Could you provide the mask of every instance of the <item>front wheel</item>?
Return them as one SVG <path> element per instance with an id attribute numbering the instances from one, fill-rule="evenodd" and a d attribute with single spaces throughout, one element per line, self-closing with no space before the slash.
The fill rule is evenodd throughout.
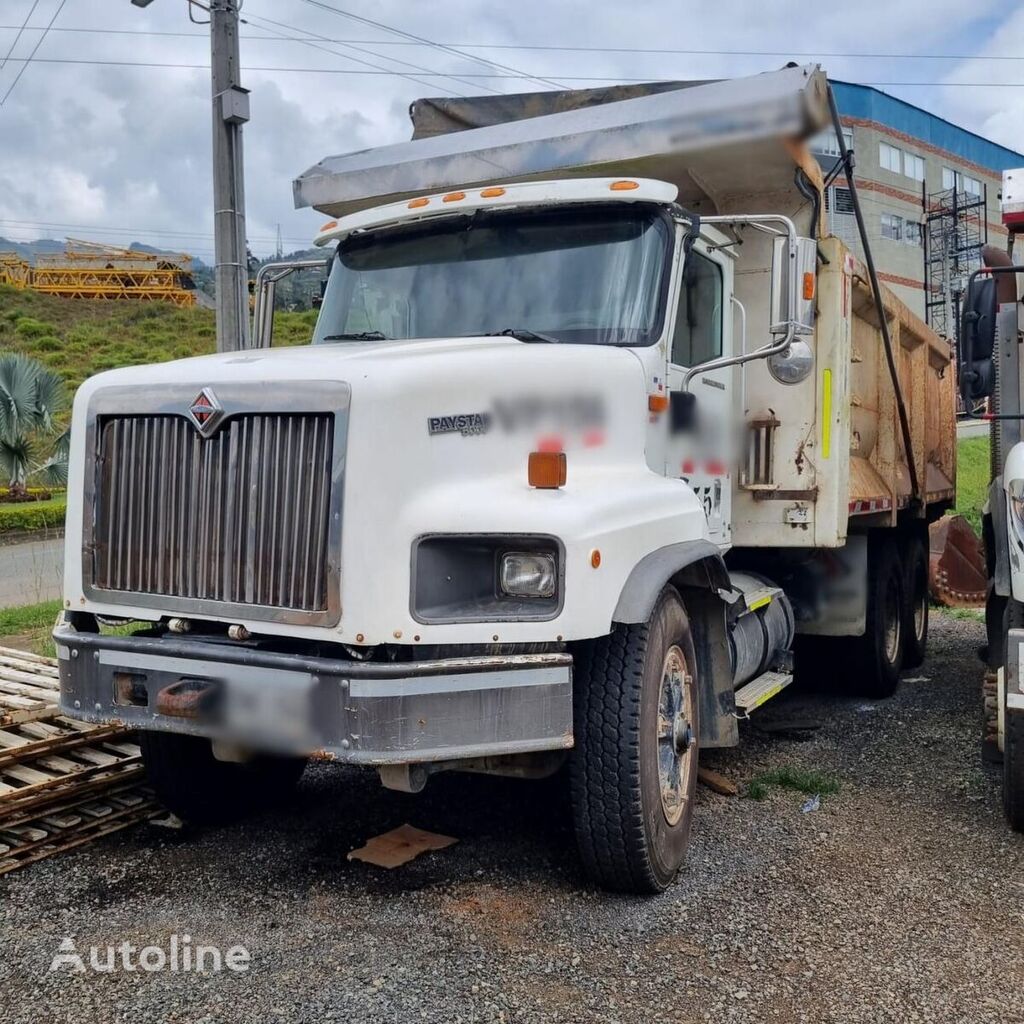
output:
<path id="1" fill-rule="evenodd" d="M 1003 783 L 1003 804 L 1006 820 L 1015 832 L 1024 832 L 1024 710 L 1011 708 L 1006 704 L 1007 674 L 1004 668 L 1002 680 L 998 685 L 998 699 L 1002 713 Z M 1005 616 L 1004 647 L 1004 659 L 1009 645 L 1005 641 L 1006 635 L 1010 629 L 1024 629 L 1024 604 L 1011 598 L 1007 602 Z"/>
<path id="2" fill-rule="evenodd" d="M 697 773 L 698 716 L 696 663 L 688 619 L 677 590 L 665 588 L 646 624 L 618 625 L 610 635 L 584 645 L 576 659 L 575 696 L 575 747 L 569 765 L 576 837 L 586 874 L 607 889 L 636 893 L 656 893 L 668 888 L 685 859 L 691 826 Z"/>

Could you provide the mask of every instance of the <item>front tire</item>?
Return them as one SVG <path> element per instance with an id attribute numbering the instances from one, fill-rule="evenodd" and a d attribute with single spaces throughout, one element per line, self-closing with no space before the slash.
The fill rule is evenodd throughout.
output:
<path id="1" fill-rule="evenodd" d="M 1024 711 L 1008 708 L 1006 699 L 1007 675 L 1004 667 L 1002 682 L 998 686 L 998 697 L 1003 713 L 1003 808 L 1008 823 L 1015 832 L 1024 832 Z M 1004 621 L 1003 648 L 1004 666 L 1008 650 L 1007 636 L 1010 629 L 1024 629 L 1024 604 L 1011 598 L 1007 601 Z"/>
<path id="2" fill-rule="evenodd" d="M 670 587 L 662 592 L 647 624 L 617 626 L 611 634 L 583 646 L 576 659 L 575 698 L 575 747 L 569 764 L 575 830 L 584 870 L 592 880 L 606 889 L 642 894 L 659 893 L 670 885 L 684 861 L 690 834 L 697 774 L 698 719 L 696 662 L 687 614 L 677 591 Z"/>
<path id="3" fill-rule="evenodd" d="M 229 822 L 280 801 L 293 790 L 305 768 L 305 759 L 259 755 L 245 763 L 223 762 L 214 757 L 210 740 L 199 737 L 160 732 L 142 731 L 138 737 L 148 778 L 161 803 L 183 820 L 197 824 L 219 824 Z"/>

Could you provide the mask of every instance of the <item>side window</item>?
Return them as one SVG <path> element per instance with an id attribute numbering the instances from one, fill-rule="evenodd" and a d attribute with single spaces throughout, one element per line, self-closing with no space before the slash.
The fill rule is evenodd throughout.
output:
<path id="1" fill-rule="evenodd" d="M 690 251 L 685 267 L 672 343 L 671 362 L 676 365 L 691 367 L 722 355 L 723 319 L 723 280 L 720 266 L 696 251 Z"/>

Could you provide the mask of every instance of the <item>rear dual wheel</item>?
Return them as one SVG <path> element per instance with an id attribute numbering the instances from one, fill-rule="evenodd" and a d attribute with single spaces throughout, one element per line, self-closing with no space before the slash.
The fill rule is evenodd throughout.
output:
<path id="1" fill-rule="evenodd" d="M 698 713 L 696 663 L 688 619 L 678 592 L 669 586 L 662 593 L 647 624 L 619 625 L 610 635 L 584 645 L 576 657 L 575 702 L 575 747 L 569 767 L 575 830 L 584 870 L 593 881 L 607 889 L 637 893 L 658 893 L 670 885 L 685 859 L 691 826 L 697 773 Z"/>

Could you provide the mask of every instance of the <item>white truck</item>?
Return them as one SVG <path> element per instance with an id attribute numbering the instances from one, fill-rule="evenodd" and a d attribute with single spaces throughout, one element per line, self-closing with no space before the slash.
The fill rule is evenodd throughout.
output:
<path id="1" fill-rule="evenodd" d="M 927 631 L 926 524 L 951 504 L 954 486 L 953 379 L 949 349 L 834 238 L 822 236 L 822 175 L 802 140 L 838 118 L 824 74 L 814 66 L 592 104 L 592 95 L 558 94 L 556 112 L 529 117 L 543 97 L 497 108 L 497 122 L 325 161 L 297 179 L 296 199 L 329 215 L 316 240 L 331 251 L 329 281 L 311 346 L 271 348 L 266 305 L 257 316 L 259 349 L 102 373 L 84 383 L 74 402 L 64 613 L 56 629 L 64 712 L 89 721 L 120 721 L 140 729 L 146 766 L 163 802 L 188 819 L 213 820 L 287 790 L 309 756 L 377 768 L 385 785 L 415 792 L 442 769 L 543 777 L 568 762 L 576 833 L 586 873 L 606 887 L 648 893 L 668 886 L 684 859 L 693 813 L 698 749 L 737 744 L 740 721 L 792 681 L 794 655 L 873 696 L 892 694 L 903 666 L 921 659 Z M 463 106 L 485 120 L 496 112 L 483 100 Z M 129 635 L 105 627 L 128 619 L 140 627 Z"/>
<path id="2" fill-rule="evenodd" d="M 983 249 L 983 266 L 970 276 L 963 300 L 959 381 L 965 408 L 974 410 L 981 399 L 988 399 L 989 411 L 972 415 L 990 421 L 991 482 L 983 512 L 983 537 L 988 579 L 985 658 L 983 759 L 1002 764 L 1004 812 L 1013 830 L 1024 833 L 1024 543 L 1024 365 L 1021 358 L 1020 279 L 1024 266 L 1013 262 L 1015 237 L 1024 230 L 1024 168 L 1003 171 L 1000 212 L 1009 237 L 1005 253 L 992 245 Z"/>

